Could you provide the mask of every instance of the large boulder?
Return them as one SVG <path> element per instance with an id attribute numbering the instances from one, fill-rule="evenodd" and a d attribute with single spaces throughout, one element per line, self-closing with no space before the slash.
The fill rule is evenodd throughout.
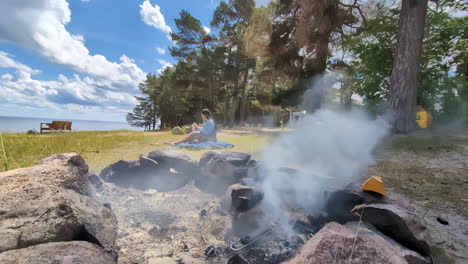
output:
<path id="1" fill-rule="evenodd" d="M 148 158 L 153 160 L 159 163 L 161 167 L 167 170 L 172 169 L 185 176 L 188 178 L 190 178 L 197 174 L 198 174 L 199 170 L 197 164 L 197 162 L 192 159 L 189 155 L 182 151 L 173 149 L 164 149 L 162 150 L 153 151 L 148 154 Z"/>
<path id="2" fill-rule="evenodd" d="M 74 241 L 70 242 L 59 242 L 47 243 L 16 250 L 11 250 L 6 252 L 0 253 L 0 263 L 17 264 L 21 264 L 25 263 L 32 264 L 54 264 L 58 263 L 75 264 L 81 263 L 92 264 L 115 264 L 117 263 L 112 256 L 107 253 L 100 247 L 91 243 L 83 241 Z"/>
<path id="3" fill-rule="evenodd" d="M 56 156 L 60 158 L 50 158 L 43 161 L 37 166 L 0 173 L 0 238 L 0 252 L 50 242 L 78 240 L 85 240 L 101 246 L 107 251 L 115 255 L 115 241 L 117 233 L 117 220 L 112 210 L 95 201 L 92 197 L 92 191 L 86 175 L 83 174 L 81 163 L 76 166 L 71 162 L 67 161 L 63 156 Z M 77 154 L 66 154 L 71 158 L 78 161 Z"/>
<path id="4" fill-rule="evenodd" d="M 256 207 L 249 210 L 241 212 L 235 213 L 232 219 L 232 224 L 231 226 L 232 234 L 238 237 L 242 237 L 248 235 L 254 237 L 265 229 L 271 226 L 273 222 L 271 215 L 267 214 L 261 207 Z"/>
<path id="5" fill-rule="evenodd" d="M 192 173 L 198 173 L 198 168 L 195 164 L 195 169 L 189 174 L 187 167 L 183 166 L 179 167 L 169 165 L 172 163 L 163 160 L 158 162 L 153 159 L 144 156 L 140 156 L 140 165 L 135 172 L 140 184 L 139 188 L 144 189 L 152 188 L 161 191 L 172 191 L 181 188 L 187 184 L 192 180 Z M 138 187 L 135 183 L 134 185 Z M 173 168 L 176 167 L 177 169 Z"/>
<path id="6" fill-rule="evenodd" d="M 387 236 L 379 231 L 372 225 L 368 223 L 361 223 L 360 225 L 358 221 L 354 221 L 352 222 L 348 222 L 343 226 L 345 226 L 353 230 L 355 234 L 359 227 L 359 234 L 377 235 L 381 237 L 391 244 L 396 252 L 397 250 L 399 255 L 403 256 L 409 264 L 431 264 L 432 262 L 430 257 L 423 256 L 417 252 L 411 250 L 400 244 L 390 237 Z"/>
<path id="7" fill-rule="evenodd" d="M 430 256 L 432 240 L 428 229 L 421 221 L 419 217 L 413 213 L 395 204 L 372 204 L 364 207 L 363 210 L 359 210 L 360 214 L 362 212 L 362 220 L 368 222 L 376 227 L 379 231 L 412 250 L 420 253 L 425 256 Z"/>
<path id="8" fill-rule="evenodd" d="M 135 170 L 135 167 L 139 166 L 139 162 L 137 161 L 129 161 L 121 160 L 111 165 L 110 165 L 102 170 L 100 174 L 100 178 L 104 180 L 104 181 L 117 183 L 121 182 L 125 182 L 126 180 L 134 175 L 133 171 Z"/>
<path id="9" fill-rule="evenodd" d="M 398 194 L 388 191 L 386 196 L 377 193 L 361 190 L 361 183 L 351 183 L 344 188 L 327 192 L 327 201 L 324 208 L 331 220 L 343 223 L 350 221 L 354 221 L 358 220 L 358 216 L 350 211 L 355 207 L 364 204 L 393 204 L 410 211 L 414 211 L 414 208 L 409 200 Z"/>
<path id="10" fill-rule="evenodd" d="M 210 151 L 205 153 L 199 161 L 199 165 L 201 172 L 199 176 L 195 178 L 195 185 L 203 191 L 218 195 L 222 195 L 230 185 L 240 182 L 241 179 L 248 176 L 248 166 L 251 156 L 248 154 L 236 152 L 220 152 Z"/>
<path id="11" fill-rule="evenodd" d="M 61 154 L 55 154 L 44 159 L 38 162 L 39 165 L 43 164 L 47 164 L 49 166 L 53 164 L 56 165 L 63 166 L 68 165 L 76 168 L 79 169 L 82 174 L 86 174 L 89 172 L 89 168 L 85 161 L 79 154 L 75 153 L 63 153 Z"/>
<path id="12" fill-rule="evenodd" d="M 261 202 L 263 198 L 263 193 L 255 187 L 251 186 L 248 186 L 240 184 L 234 184 L 229 186 L 224 195 L 221 199 L 221 207 L 225 210 L 231 213 L 241 212 L 249 210 L 253 208 Z"/>
<path id="13" fill-rule="evenodd" d="M 355 264 L 368 263 L 391 264 L 408 264 L 407 260 L 400 253 L 399 249 L 392 245 L 383 238 L 375 234 L 359 233 L 357 237 L 355 232 L 351 229 L 334 222 L 328 224 L 316 234 L 289 260 L 284 263 L 299 264 L 332 263 L 349 263 Z"/>
<path id="14" fill-rule="evenodd" d="M 129 161 L 121 160 L 115 163 L 110 165 L 102 170 L 99 177 L 105 181 L 113 183 L 122 187 L 147 188 L 151 188 L 148 183 L 152 177 L 154 177 L 159 169 L 159 165 L 155 161 L 142 157 L 141 156 L 139 161 Z"/>
<path id="15" fill-rule="evenodd" d="M 178 189 L 186 185 L 192 180 L 193 174 L 197 174 L 199 171 L 195 161 L 191 160 L 185 153 L 177 151 L 156 151 L 151 153 L 148 157 L 141 155 L 138 161 L 124 161 L 122 160 L 103 169 L 100 175 L 104 180 L 126 188 L 131 187 L 139 189 L 155 189 L 159 191 L 170 191 Z"/>
<path id="16" fill-rule="evenodd" d="M 384 196 L 380 194 L 375 193 L 361 190 L 360 185 L 361 184 L 353 183 L 345 187 L 345 188 L 334 191 L 328 193 L 328 197 L 327 201 L 325 205 L 325 210 L 331 220 L 336 221 L 342 223 L 349 221 L 353 221 L 358 220 L 358 217 L 350 211 L 356 206 L 363 204 L 367 204 L 380 203 L 384 202 Z"/>
<path id="17" fill-rule="evenodd" d="M 0 190 L 11 191 L 10 188 L 22 188 L 28 185 L 34 184 L 36 186 L 42 185 L 53 186 L 73 190 L 81 194 L 90 196 L 93 192 L 93 189 L 87 179 L 88 167 L 81 156 L 75 153 L 66 153 L 64 154 L 57 154 L 40 161 L 38 165 L 31 167 L 12 170 L 0 173 L 0 181 L 1 183 Z"/>

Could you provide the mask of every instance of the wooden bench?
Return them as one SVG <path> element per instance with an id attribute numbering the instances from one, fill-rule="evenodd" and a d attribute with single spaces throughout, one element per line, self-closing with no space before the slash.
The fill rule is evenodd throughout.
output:
<path id="1" fill-rule="evenodd" d="M 57 130 L 61 132 L 65 130 L 71 131 L 72 123 L 73 122 L 65 121 L 54 121 L 51 123 L 41 123 L 40 126 L 40 132 L 42 135 L 43 131 L 50 131 Z"/>

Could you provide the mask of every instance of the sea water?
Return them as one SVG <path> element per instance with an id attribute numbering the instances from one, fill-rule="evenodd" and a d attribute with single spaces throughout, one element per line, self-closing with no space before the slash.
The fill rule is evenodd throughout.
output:
<path id="1" fill-rule="evenodd" d="M 33 129 L 40 132 L 40 123 L 50 123 L 55 120 L 56 121 L 72 121 L 72 131 L 98 131 L 121 130 L 142 130 L 141 128 L 131 127 L 128 123 L 124 122 L 96 121 L 89 120 L 59 119 L 42 118 L 26 117 L 18 117 L 0 116 L 0 132 L 9 133 L 26 132 Z"/>

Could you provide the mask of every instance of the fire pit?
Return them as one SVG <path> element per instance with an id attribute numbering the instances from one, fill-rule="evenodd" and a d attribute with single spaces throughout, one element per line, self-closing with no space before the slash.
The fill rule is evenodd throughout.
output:
<path id="1" fill-rule="evenodd" d="M 341 189 L 333 184 L 332 178 L 309 174 L 319 186 L 330 186 L 327 190 L 316 191 L 310 194 L 306 193 L 314 186 L 297 186 L 289 184 L 275 184 L 290 181 L 302 182 L 308 170 L 291 167 L 281 167 L 274 170 L 262 168 L 262 162 L 251 161 L 249 154 L 224 152 L 207 152 L 198 164 L 180 153 L 172 151 L 167 153 L 159 152 L 153 155 L 160 160 L 154 164 L 147 161 L 151 155 L 136 162 L 130 162 L 125 174 L 137 167 L 139 174 L 134 174 L 153 186 L 160 186 L 165 177 L 160 178 L 157 173 L 176 171 L 176 176 L 182 180 L 192 179 L 178 164 L 183 164 L 185 169 L 196 164 L 199 170 L 193 174 L 193 184 L 190 180 L 183 187 L 167 192 L 146 188 L 140 183 L 132 189 L 132 179 L 127 179 L 122 187 L 106 183 L 97 197 L 104 202 L 110 202 L 119 220 L 119 235 L 118 240 L 120 263 L 229 263 L 234 264 L 281 263 L 296 257 L 300 249 L 311 243 L 330 243 L 320 241 L 339 240 L 336 245 L 348 245 L 350 237 L 337 237 L 330 232 L 339 227 L 323 228 L 333 221 L 344 223 L 364 219 L 378 228 L 383 234 L 376 230 L 383 248 L 391 247 L 381 241 L 380 235 L 397 246 L 390 255 L 403 256 L 403 252 L 410 252 L 424 262 L 427 254 L 425 240 L 419 240 L 422 225 L 413 230 L 407 223 L 412 221 L 401 208 L 394 211 L 388 207 L 398 203 L 392 197 L 363 191 L 355 184 Z M 404 232 L 403 237 L 389 231 L 379 223 L 381 216 L 388 216 L 393 220 L 384 223 Z M 107 179 L 117 178 L 119 185 L 124 174 L 108 169 L 103 170 L 108 174 Z M 354 207 L 362 204 L 369 207 L 365 213 L 362 209 L 356 211 Z M 352 233 L 347 227 L 342 227 L 344 235 Z M 333 245 L 318 248 L 335 250 Z M 267 179 L 276 177 L 273 186 Z M 328 252 L 317 252 L 317 256 L 322 256 Z M 155 166 L 154 173 L 147 166 Z M 361 248 L 367 244 L 357 244 Z M 323 234 L 322 229 L 329 233 Z"/>

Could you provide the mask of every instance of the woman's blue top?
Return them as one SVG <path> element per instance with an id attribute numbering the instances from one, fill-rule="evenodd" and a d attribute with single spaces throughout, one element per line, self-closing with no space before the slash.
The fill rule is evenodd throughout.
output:
<path id="1" fill-rule="evenodd" d="M 208 119 L 207 121 L 206 119 L 204 126 L 200 131 L 203 134 L 209 137 L 216 138 L 216 126 L 213 120 L 212 119 Z"/>

